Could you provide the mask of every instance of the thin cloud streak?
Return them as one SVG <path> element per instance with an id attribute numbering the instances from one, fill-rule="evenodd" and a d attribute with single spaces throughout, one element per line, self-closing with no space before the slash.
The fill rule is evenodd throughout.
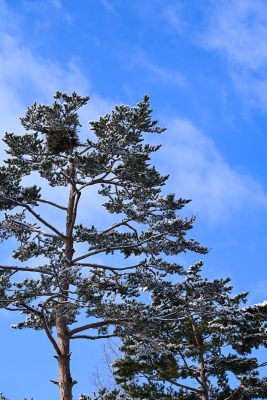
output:
<path id="1" fill-rule="evenodd" d="M 209 9 L 209 15 L 207 19 L 207 23 L 208 27 L 202 36 L 200 41 L 201 45 L 208 50 L 221 52 L 220 53 L 227 58 L 229 71 L 237 89 L 242 94 L 242 98 L 248 105 L 259 108 L 266 112 L 267 108 L 266 85 L 267 87 L 267 49 L 266 45 L 267 39 L 267 3 L 260 0 L 232 0 L 230 1 L 223 1 L 219 3 L 213 2 Z"/>
<path id="2" fill-rule="evenodd" d="M 187 84 L 185 77 L 178 71 L 173 69 L 169 69 L 159 65 L 149 59 L 147 55 L 140 51 L 135 53 L 131 58 L 131 66 L 134 67 L 138 66 L 144 70 L 149 73 L 149 80 L 158 80 L 165 84 L 178 86 L 179 87 L 185 87 Z"/>
<path id="3" fill-rule="evenodd" d="M 164 168 L 166 173 L 171 173 L 170 184 L 171 190 L 184 197 L 192 198 L 194 208 L 208 217 L 211 222 L 217 222 L 227 219 L 233 212 L 243 208 L 247 204 L 256 204 L 266 208 L 267 198 L 260 184 L 248 175 L 240 173 L 233 168 L 222 158 L 211 139 L 206 136 L 191 122 L 182 118 L 177 118 L 167 121 L 168 133 L 165 137 L 165 143 L 159 154 L 160 165 Z M 46 60 L 36 56 L 14 35 L 0 34 L 0 88 L 1 92 L 0 105 L 3 115 L 0 122 L 0 131 L 9 130 L 19 132 L 19 116 L 24 115 L 25 105 L 20 93 L 27 87 L 37 101 L 50 101 L 53 93 L 57 90 L 69 91 L 76 90 L 84 94 L 90 93 L 90 82 L 83 75 L 75 62 L 70 62 L 66 68 L 52 60 Z M 81 133 L 82 137 L 88 136 L 89 131 L 86 125 L 88 120 L 95 119 L 100 115 L 111 110 L 114 106 L 114 102 L 93 94 L 93 98 L 82 112 L 81 117 L 82 122 L 85 126 Z M 145 68 L 167 82 L 176 80 L 177 85 L 184 84 L 183 78 L 175 71 L 170 71 L 155 65 L 145 57 L 139 57 L 138 61 Z M 85 218 L 88 209 L 97 211 L 98 207 L 98 197 L 96 193 L 83 200 L 82 214 Z M 45 189 L 47 196 L 52 195 L 52 189 L 48 187 Z M 38 184 L 35 176 L 34 183 Z M 40 184 L 44 187 L 41 179 Z"/>
<path id="4" fill-rule="evenodd" d="M 252 177 L 247 174 L 240 172 L 228 164 L 222 157 L 216 148 L 212 140 L 199 130 L 191 121 L 181 118 L 176 118 L 167 122 L 168 130 L 165 139 L 165 144 L 159 152 L 161 165 L 164 165 L 164 172 L 172 171 L 168 187 L 174 192 L 179 193 L 182 197 L 193 199 L 191 206 L 194 212 L 199 212 L 200 215 L 208 218 L 210 222 L 216 223 L 228 220 L 234 213 L 243 211 L 252 207 L 259 206 L 267 209 L 267 197 L 260 183 L 256 182 Z"/>

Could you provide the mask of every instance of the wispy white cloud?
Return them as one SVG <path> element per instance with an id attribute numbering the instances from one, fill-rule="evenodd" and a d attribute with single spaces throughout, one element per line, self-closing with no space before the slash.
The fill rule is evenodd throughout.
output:
<path id="1" fill-rule="evenodd" d="M 241 92 L 246 101 L 255 106 L 259 106 L 265 111 L 267 111 L 267 99 L 266 95 L 267 77 L 267 2 L 260 0 L 224 0 L 220 2 L 212 1 L 209 10 L 207 22 L 207 29 L 201 39 L 202 45 L 209 50 L 218 51 L 227 58 L 230 72 L 236 86 Z"/>
<path id="2" fill-rule="evenodd" d="M 62 5 L 61 1 L 59 0 L 51 0 L 52 5 L 63 13 L 64 17 L 70 22 L 72 19 L 70 14 L 66 12 L 65 8 Z"/>
<path id="3" fill-rule="evenodd" d="M 114 4 L 109 0 L 100 0 L 102 4 L 105 8 L 106 10 L 112 14 L 117 16 L 118 15 L 115 9 Z"/>
<path id="4" fill-rule="evenodd" d="M 176 118 L 167 122 L 168 130 L 166 134 L 164 145 L 159 152 L 161 165 L 164 165 L 165 172 L 171 171 L 170 181 L 167 187 L 185 198 L 189 198 L 193 199 L 191 206 L 194 212 L 198 212 L 202 217 L 207 217 L 210 222 L 221 222 L 228 219 L 235 213 L 251 207 L 260 206 L 267 209 L 267 197 L 260 183 L 257 182 L 248 174 L 240 172 L 224 160 L 217 149 L 213 141 L 197 128 L 193 123 L 188 120 L 180 118 Z"/>
<path id="5" fill-rule="evenodd" d="M 62 9 L 62 5 L 60 1 L 61 0 L 51 0 L 52 5 L 57 8 Z"/>
<path id="6" fill-rule="evenodd" d="M 159 65 L 150 59 L 144 52 L 138 51 L 131 58 L 132 65 L 136 65 L 140 67 L 149 73 L 149 79 L 154 80 L 160 81 L 165 84 L 169 84 L 174 85 L 181 87 L 186 86 L 186 81 L 184 76 L 178 71 L 174 69 L 170 69 Z"/>
<path id="7" fill-rule="evenodd" d="M 83 75 L 79 67 L 79 60 L 71 59 L 67 65 L 62 65 L 55 60 L 46 58 L 34 53 L 32 49 L 24 44 L 19 29 L 19 21 L 17 15 L 11 12 L 6 6 L 4 2 L 0 0 L 0 4 L 3 12 L 0 17 L 0 27 L 4 27 L 1 23 L 3 18 L 6 22 L 6 29 L 0 29 L 0 108 L 1 112 L 0 125 L 0 137 L 2 137 L 5 131 L 20 133 L 23 129 L 20 125 L 19 117 L 24 115 L 26 106 L 30 105 L 35 101 L 43 103 L 50 102 L 54 93 L 58 90 L 70 93 L 75 90 L 82 95 L 91 95 L 92 99 L 85 108 L 81 111 L 81 121 L 84 126 L 82 129 L 81 136 L 88 136 L 89 130 L 88 121 L 96 119 L 101 115 L 109 111 L 113 108 L 114 104 L 111 100 L 107 100 L 96 94 L 92 93 L 89 79 Z M 36 184 L 42 187 L 45 198 L 53 199 L 55 195 L 55 190 L 47 185 L 40 177 L 35 175 L 28 178 L 27 184 Z M 88 196 L 84 201 L 83 212 L 85 216 L 89 207 L 91 211 L 98 207 L 98 201 L 94 193 L 93 196 Z M 61 215 L 57 214 L 53 215 L 52 210 L 47 210 L 45 215 L 52 219 L 61 227 Z M 56 194 L 59 203 L 65 204 L 65 191 L 57 189 Z M 10 31 L 8 21 L 12 20 L 17 26 L 16 31 Z M 3 145 L 1 145 L 0 154 L 2 159 L 4 155 Z"/>
<path id="8" fill-rule="evenodd" d="M 40 55 L 34 53 L 32 49 L 23 42 L 21 33 L 19 29 L 19 18 L 7 8 L 4 2 L 0 0 L 0 5 L 2 13 L 0 19 L 0 28 L 5 24 L 5 29 L 0 29 L 0 105 L 1 109 L 0 130 L 1 134 L 5 130 L 12 130 L 18 128 L 19 116 L 24 114 L 27 101 L 50 101 L 53 94 L 58 90 L 69 92 L 76 91 L 82 95 L 86 95 L 91 94 L 93 100 L 89 105 L 86 111 L 87 115 L 87 120 L 83 112 L 83 122 L 87 123 L 89 119 L 97 118 L 102 112 L 107 112 L 111 105 L 111 101 L 102 98 L 96 94 L 92 93 L 91 88 L 90 81 L 81 71 L 79 65 L 80 59 L 71 58 L 67 64 L 63 65 L 53 59 L 44 58 Z M 17 26 L 16 31 L 9 29 L 11 20 Z"/>
<path id="9" fill-rule="evenodd" d="M 266 67 L 267 61 L 267 49 L 266 45 L 267 35 L 267 3 L 260 0 L 233 0 L 229 1 L 224 1 L 213 3 L 213 13 L 210 14 L 210 24 L 207 32 L 205 36 L 206 44 L 210 49 L 219 50 L 223 52 L 232 60 L 247 67 L 252 70 L 258 70 L 259 68 Z"/>
<path id="10" fill-rule="evenodd" d="M 181 118 L 167 121 L 168 133 L 165 137 L 165 143 L 159 155 L 159 160 L 166 173 L 171 173 L 171 190 L 184 197 L 188 197 L 194 200 L 193 207 L 212 221 L 222 220 L 246 204 L 267 206 L 267 198 L 260 184 L 248 175 L 239 172 L 228 164 L 222 157 L 211 140 L 189 121 Z M 1 112 L 0 129 L 1 133 L 6 130 L 19 132 L 19 116 L 24 115 L 25 105 L 25 93 L 30 93 L 27 97 L 31 104 L 33 99 L 39 101 L 50 101 L 53 93 L 57 90 L 70 91 L 75 90 L 83 94 L 90 94 L 90 81 L 80 72 L 78 60 L 71 60 L 67 66 L 62 66 L 54 60 L 48 60 L 34 54 L 31 49 L 25 46 L 18 34 L 0 31 L 0 102 Z M 112 100 L 107 100 L 93 93 L 92 100 L 81 115 L 82 122 L 86 125 L 88 120 L 95 119 L 100 115 L 111 110 L 114 104 Z M 157 77 L 167 81 L 176 81 L 177 85 L 185 84 L 182 77 L 174 71 L 162 69 L 143 57 L 143 66 Z M 82 206 L 81 216 L 86 217 L 89 208 L 91 216 L 98 208 L 97 194 L 93 193 L 83 201 Z M 53 195 L 51 188 L 46 188 L 46 196 Z M 85 127 L 87 134 L 89 129 Z"/>
<path id="11" fill-rule="evenodd" d="M 176 33 L 181 34 L 184 30 L 185 24 L 185 20 L 182 15 L 182 8 L 181 3 L 176 2 L 176 4 L 173 3 L 166 6 L 163 6 L 162 11 L 162 16 L 165 20 L 166 21 L 168 30 L 172 30 Z"/>

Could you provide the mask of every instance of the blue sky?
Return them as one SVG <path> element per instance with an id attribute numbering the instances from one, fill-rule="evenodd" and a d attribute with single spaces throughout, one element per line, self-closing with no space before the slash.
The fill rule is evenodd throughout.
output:
<path id="1" fill-rule="evenodd" d="M 250 290 L 249 302 L 253 303 L 265 300 L 267 283 L 266 269 L 267 249 L 266 223 L 267 217 L 266 119 L 267 114 L 267 3 L 263 0 L 134 0 L 24 0 L 0 1 L 0 132 L 9 131 L 21 132 L 19 117 L 24 115 L 26 106 L 36 101 L 44 103 L 50 102 L 55 90 L 72 91 L 91 96 L 91 101 L 81 116 L 86 134 L 87 121 L 111 110 L 115 104 L 135 104 L 146 93 L 150 95 L 154 116 L 169 130 L 158 139 L 164 145 L 153 160 L 162 173 L 171 173 L 166 191 L 193 200 L 184 212 L 189 216 L 197 213 L 198 217 L 192 236 L 212 250 L 206 257 L 204 273 L 210 277 L 231 276 L 236 292 Z M 56 397 L 58 389 L 48 381 L 57 377 L 56 364 L 50 344 L 42 334 L 28 331 L 13 331 L 8 326 L 16 320 L 16 316 L 1 312 L 1 364 L 0 389 L 12 400 L 32 395 L 38 400 Z M 105 366 L 102 344 L 76 343 L 73 347 L 73 378 L 80 377 L 80 384 L 75 391 L 75 397 L 81 392 L 90 393 L 94 387 L 92 383 L 96 365 L 104 372 Z M 1 246 L 2 257 L 8 261 L 8 246 Z M 185 264 L 198 260 L 196 255 L 182 258 Z M 94 198 L 89 199 L 93 216 L 97 207 Z"/>

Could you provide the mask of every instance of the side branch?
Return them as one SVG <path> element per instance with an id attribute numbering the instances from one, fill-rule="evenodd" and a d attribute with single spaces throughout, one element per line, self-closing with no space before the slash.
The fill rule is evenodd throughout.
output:
<path id="1" fill-rule="evenodd" d="M 153 235 L 149 238 L 143 240 L 136 243 L 122 246 L 114 247 L 110 247 L 94 250 L 88 253 L 73 260 L 73 263 L 77 263 L 79 261 L 89 257 L 100 253 L 114 251 L 118 250 L 129 249 L 140 246 L 143 244 L 147 243 L 155 239 L 157 239 L 163 236 L 163 233 L 159 233 L 161 234 Z"/>
<path id="2" fill-rule="evenodd" d="M 167 379 L 167 381 L 174 385 L 182 388 L 188 390 L 198 393 L 200 393 L 202 392 L 198 389 L 187 386 L 179 383 L 170 379 Z"/>
<path id="3" fill-rule="evenodd" d="M 112 169 L 115 163 L 120 160 L 115 160 L 113 159 L 107 171 L 100 177 L 96 179 L 89 182 L 83 184 L 78 190 L 79 192 L 83 190 L 85 187 L 100 183 L 102 183 L 105 179 L 112 171 Z"/>
<path id="4" fill-rule="evenodd" d="M 69 332 L 69 336 L 70 338 L 75 334 L 83 331 L 89 329 L 96 329 L 103 326 L 110 325 L 119 325 L 130 321 L 126 320 L 119 320 L 109 319 L 111 320 L 107 320 L 89 324 L 79 327 L 74 329 Z"/>
<path id="5" fill-rule="evenodd" d="M 90 267 L 95 268 L 99 268 L 112 271 L 123 271 L 133 269 L 138 267 L 142 265 L 141 263 L 127 267 L 114 267 L 103 265 L 91 263 L 81 263 L 77 262 L 79 263 L 72 264 L 73 266 Z"/>
<path id="6" fill-rule="evenodd" d="M 49 204 L 57 208 L 61 209 L 65 211 L 67 211 L 67 208 L 63 206 L 57 204 L 51 201 L 43 199 L 38 199 L 38 201 L 44 203 Z"/>
<path id="7" fill-rule="evenodd" d="M 66 237 L 53 226 L 45 220 L 38 214 L 34 211 L 32 209 L 28 204 L 21 203 L 11 198 L 4 196 L 1 194 L 0 193 L 0 198 L 4 200 L 12 203 L 15 205 L 26 208 L 35 218 L 46 226 L 54 232 L 61 238 L 66 241 Z"/>
<path id="8" fill-rule="evenodd" d="M 236 394 L 238 392 L 242 389 L 243 390 L 247 392 L 251 392 L 250 391 L 247 387 L 242 384 L 236 388 L 232 393 L 231 395 L 226 398 L 225 399 L 225 400 L 229 400 L 233 398 Z"/>
<path id="9" fill-rule="evenodd" d="M 17 204 L 26 208 L 35 218 L 41 222 L 46 226 L 56 233 L 56 234 L 64 240 L 66 240 L 66 237 L 53 226 L 45 220 L 38 214 L 34 211 L 27 205 L 21 204 Z"/>
<path id="10" fill-rule="evenodd" d="M 39 268 L 29 267 L 25 266 L 27 267 L 8 266 L 0 265 L 0 270 L 2 269 L 6 270 L 17 271 L 23 271 L 32 272 L 45 273 Z M 52 275 L 52 273 L 48 272 L 44 272 L 47 274 Z"/>
<path id="11" fill-rule="evenodd" d="M 76 335 L 71 337 L 70 339 L 86 339 L 93 340 L 107 338 L 115 337 L 116 335 L 111 334 L 109 335 L 92 336 L 86 335 Z"/>
<path id="12" fill-rule="evenodd" d="M 59 294 L 56 294 L 49 297 L 49 298 L 45 300 L 42 306 L 41 312 L 40 312 L 43 325 L 45 331 L 50 341 L 55 349 L 56 353 L 59 355 L 61 355 L 61 353 L 60 349 L 53 336 L 47 324 L 46 319 L 44 312 L 45 311 L 46 311 L 46 304 L 54 298 L 59 296 Z"/>
<path id="13" fill-rule="evenodd" d="M 43 313 L 43 308 L 41 313 L 40 311 L 34 309 L 34 308 L 24 303 L 21 303 L 25 309 L 38 315 L 41 320 L 45 331 L 48 337 L 56 351 L 58 355 L 62 355 L 61 354 L 60 350 L 47 325 L 45 317 Z"/>
<path id="14" fill-rule="evenodd" d="M 33 232 L 37 233 L 44 236 L 54 238 L 59 238 L 58 235 L 56 235 L 50 234 L 39 229 L 35 228 L 32 226 L 26 223 L 24 223 L 20 221 L 14 220 L 12 218 L 12 221 L 13 223 L 24 227 L 32 231 Z"/>

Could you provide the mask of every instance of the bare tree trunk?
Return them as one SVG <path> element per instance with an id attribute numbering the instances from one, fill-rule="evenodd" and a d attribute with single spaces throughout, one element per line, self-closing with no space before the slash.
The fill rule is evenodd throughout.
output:
<path id="1" fill-rule="evenodd" d="M 202 386 L 203 391 L 201 396 L 201 400 L 209 400 L 209 395 L 208 391 L 207 382 L 205 371 L 205 367 L 203 358 L 201 358 L 200 365 L 200 375 Z"/>
<path id="2" fill-rule="evenodd" d="M 207 380 L 205 370 L 205 364 L 204 359 L 202 355 L 200 355 L 200 363 L 199 367 L 200 373 L 200 377 L 202 389 L 201 400 L 209 400 L 209 393 L 207 384 Z M 188 311 L 189 316 L 191 320 L 191 324 L 194 335 L 196 347 L 201 351 L 201 350 L 203 346 L 203 341 L 201 337 L 202 336 L 198 334 L 197 329 L 195 325 L 194 320 L 190 312 Z"/>
<path id="3" fill-rule="evenodd" d="M 71 377 L 70 368 L 70 354 L 68 333 L 66 330 L 66 326 L 57 325 L 58 342 L 61 353 L 58 357 L 59 377 L 59 381 L 58 383 L 60 391 L 60 400 L 72 400 L 72 390 L 73 382 Z"/>
<path id="4" fill-rule="evenodd" d="M 58 357 L 59 377 L 58 385 L 60 390 L 60 400 L 72 400 L 72 388 L 74 383 L 71 376 L 70 367 L 70 341 L 67 323 L 64 310 L 65 307 L 63 303 L 68 299 L 69 284 L 63 277 L 61 285 L 63 292 L 63 296 L 58 298 L 60 303 L 58 313 L 57 311 L 56 325 L 58 340 L 58 345 L 61 353 Z M 71 184 L 69 196 L 69 200 L 67 212 L 66 229 L 66 240 L 65 255 L 69 262 L 71 262 L 73 255 L 73 228 L 74 220 L 75 188 L 73 184 Z"/>

